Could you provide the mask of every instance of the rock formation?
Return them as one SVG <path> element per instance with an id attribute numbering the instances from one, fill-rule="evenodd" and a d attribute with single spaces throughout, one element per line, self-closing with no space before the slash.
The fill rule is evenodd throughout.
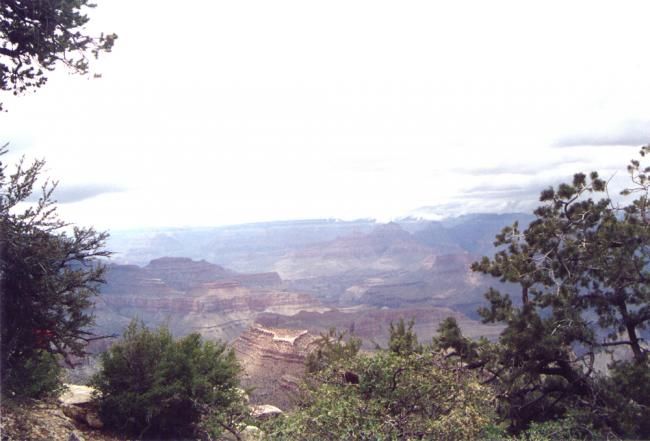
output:
<path id="1" fill-rule="evenodd" d="M 81 385 L 66 384 L 66 391 L 61 395 L 59 399 L 63 413 L 70 418 L 78 422 L 83 423 L 93 429 L 101 429 L 104 425 L 99 416 L 98 411 L 93 399 L 94 389 L 90 387 Z"/>
<path id="2" fill-rule="evenodd" d="M 0 433 L 2 441 L 109 441 L 122 441 L 124 437 L 101 431 L 103 425 L 92 402 L 92 393 L 93 389 L 85 386 L 67 385 L 67 391 L 57 400 L 3 400 L 0 404 Z"/>
<path id="3" fill-rule="evenodd" d="M 501 325 L 488 325 L 472 319 L 463 314 L 449 308 L 421 305 L 413 307 L 393 308 L 380 308 L 364 305 L 347 308 L 333 308 L 325 312 L 305 311 L 289 316 L 270 313 L 258 314 L 257 323 L 264 327 L 271 326 L 301 329 L 307 329 L 312 335 L 318 335 L 333 327 L 341 331 L 353 332 L 355 336 L 361 338 L 366 349 L 372 349 L 377 344 L 385 348 L 388 342 L 390 323 L 403 319 L 407 321 L 413 319 L 415 323 L 414 329 L 421 342 L 429 342 L 436 332 L 441 322 L 448 317 L 455 317 L 465 336 L 475 338 L 483 336 L 493 340 L 502 330 Z"/>
<path id="4" fill-rule="evenodd" d="M 287 290 L 277 273 L 240 274 L 204 261 L 194 261 L 190 259 L 166 257 L 154 260 L 144 267 L 132 265 L 109 265 L 106 285 L 102 287 L 102 295 L 96 299 L 97 334 L 120 334 L 131 319 L 138 317 L 151 327 L 166 322 L 177 336 L 199 331 L 207 338 L 231 341 L 253 323 L 257 314 L 267 312 L 291 315 L 303 310 L 327 310 L 312 295 Z"/>
<path id="5" fill-rule="evenodd" d="M 304 375 L 306 355 L 315 347 L 316 336 L 305 330 L 267 328 L 257 325 L 252 327 L 241 335 L 233 344 L 237 357 L 243 368 L 242 385 L 246 388 L 253 388 L 250 398 L 252 405 L 268 404 L 285 409 L 291 408 L 293 404 L 292 396 L 297 393 L 297 379 Z"/>

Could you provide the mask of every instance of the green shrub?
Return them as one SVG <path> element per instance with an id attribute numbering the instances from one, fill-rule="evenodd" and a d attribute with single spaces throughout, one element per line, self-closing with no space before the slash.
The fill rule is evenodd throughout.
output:
<path id="1" fill-rule="evenodd" d="M 580 441 L 603 440 L 611 441 L 620 440 L 617 436 L 611 433 L 600 432 L 590 425 L 580 422 L 574 416 L 570 415 L 560 419 L 551 420 L 540 423 L 532 423 L 528 429 L 519 433 L 518 435 L 509 435 L 505 429 L 501 427 L 493 426 L 488 430 L 484 431 L 481 441 Z"/>
<path id="2" fill-rule="evenodd" d="M 318 372 L 325 369 L 333 364 L 342 362 L 354 358 L 359 352 L 362 343 L 360 339 L 346 333 L 337 331 L 335 328 L 330 328 L 327 333 L 323 333 L 316 342 L 317 346 L 316 350 L 309 353 L 305 362 L 306 368 L 306 373 L 311 374 Z"/>
<path id="3" fill-rule="evenodd" d="M 326 368 L 311 375 L 308 380 L 311 384 L 300 409 L 270 423 L 264 428 L 271 440 L 387 440 L 430 439 L 450 441 L 476 439 L 491 421 L 493 396 L 489 388 L 480 384 L 479 380 L 471 371 L 449 365 L 440 357 L 429 352 L 401 354 L 386 350 L 382 350 L 371 356 L 358 356 L 331 364 Z"/>
<path id="4" fill-rule="evenodd" d="M 61 392 L 63 387 L 61 380 L 62 370 L 57 356 L 47 351 L 36 351 L 28 358 L 24 358 L 20 359 L 20 363 L 16 365 L 10 370 L 3 373 L 3 385 L 9 393 L 6 398 L 42 398 L 56 396 Z"/>
<path id="5" fill-rule="evenodd" d="M 176 341 L 165 326 L 153 331 L 133 321 L 125 331 L 122 341 L 112 346 L 101 358 L 101 369 L 91 382 L 99 391 L 100 414 L 108 427 L 131 434 L 161 437 L 186 437 L 201 431 L 217 436 L 223 429 L 234 430 L 233 417 L 242 411 L 241 394 L 237 388 L 239 368 L 233 352 L 220 342 L 203 342 L 199 334 L 191 334 Z"/>

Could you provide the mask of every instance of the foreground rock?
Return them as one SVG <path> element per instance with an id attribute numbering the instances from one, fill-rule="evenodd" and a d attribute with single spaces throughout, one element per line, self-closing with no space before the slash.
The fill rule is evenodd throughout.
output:
<path id="1" fill-rule="evenodd" d="M 82 435 L 81 435 L 76 431 L 72 431 L 69 436 L 67 441 L 84 441 L 84 439 Z"/>
<path id="2" fill-rule="evenodd" d="M 251 414 L 255 419 L 262 420 L 269 419 L 283 414 L 283 411 L 277 407 L 272 405 L 264 404 L 266 405 L 255 405 L 251 406 Z"/>
<path id="3" fill-rule="evenodd" d="M 101 429 L 104 425 L 100 418 L 92 396 L 96 393 L 95 389 L 87 386 L 66 384 L 66 390 L 59 399 L 61 403 L 61 408 L 64 414 L 78 422 L 83 423 L 93 429 Z"/>
<path id="4" fill-rule="evenodd" d="M 66 389 L 65 392 L 59 397 L 59 401 L 63 404 L 70 405 L 81 405 L 89 403 L 92 401 L 92 395 L 95 391 L 95 389 L 91 387 L 82 385 L 67 384 L 65 385 Z"/>
<path id="5" fill-rule="evenodd" d="M 63 404 L 56 400 L 44 401 L 30 400 L 22 402 L 13 402 L 4 399 L 0 405 L 0 432 L 2 441 L 122 441 L 126 439 L 92 429 L 87 425 L 67 416 L 62 409 Z"/>

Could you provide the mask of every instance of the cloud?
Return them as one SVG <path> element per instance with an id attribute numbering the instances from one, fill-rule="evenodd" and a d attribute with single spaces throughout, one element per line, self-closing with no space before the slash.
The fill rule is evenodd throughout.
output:
<path id="1" fill-rule="evenodd" d="M 445 218 L 476 213 L 530 213 L 538 205 L 538 201 L 528 199 L 522 200 L 514 199 L 510 200 L 502 199 L 477 198 L 475 199 L 467 199 L 460 201 L 453 201 L 433 206 L 424 206 L 411 211 L 406 214 L 408 216 L 433 220 L 440 220 Z"/>
<path id="2" fill-rule="evenodd" d="M 542 190 L 550 186 L 548 181 L 544 184 L 537 180 L 520 185 L 504 184 L 505 185 L 493 184 L 487 184 L 479 185 L 466 189 L 462 194 L 458 196 L 458 200 L 482 199 L 486 200 L 488 199 L 508 201 L 508 200 L 529 201 L 537 201 Z M 555 185 L 555 182 L 550 183 Z"/>
<path id="3" fill-rule="evenodd" d="M 556 159 L 543 161 L 537 160 L 529 162 L 521 161 L 517 163 L 506 163 L 489 166 L 465 167 L 454 168 L 451 171 L 463 174 L 468 174 L 476 176 L 511 175 L 535 175 L 567 165 L 584 164 L 584 159 L 565 159 Z"/>
<path id="4" fill-rule="evenodd" d="M 616 127 L 604 130 L 597 130 L 592 133 L 578 133 L 566 136 L 559 139 L 553 145 L 559 147 L 594 146 L 639 146 L 644 145 L 650 142 L 650 120 L 628 120 Z"/>
<path id="5" fill-rule="evenodd" d="M 411 216 L 432 219 L 438 219 L 472 213 L 483 213 L 492 212 L 497 213 L 520 212 L 531 212 L 539 203 L 539 196 L 541 191 L 549 186 L 549 180 L 542 184 L 543 179 L 524 182 L 517 186 L 510 183 L 486 183 L 470 187 L 446 201 L 439 204 L 428 206 L 422 206 L 408 213 Z"/>
<path id="6" fill-rule="evenodd" d="M 84 185 L 57 185 L 57 186 L 53 193 L 53 199 L 62 204 L 77 202 L 93 198 L 102 194 L 122 192 L 126 191 L 125 188 L 107 184 L 86 184 Z M 39 190 L 31 195 L 28 201 L 33 202 L 37 200 L 41 195 Z"/>

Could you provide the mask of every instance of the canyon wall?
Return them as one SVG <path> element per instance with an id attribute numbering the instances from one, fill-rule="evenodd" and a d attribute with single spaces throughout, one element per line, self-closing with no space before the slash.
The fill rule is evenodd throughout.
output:
<path id="1" fill-rule="evenodd" d="M 315 348 L 315 341 L 317 337 L 305 330 L 273 328 L 255 325 L 242 334 L 234 341 L 233 346 L 237 357 L 243 368 L 242 383 L 243 388 L 253 388 L 250 394 L 251 404 L 271 404 L 285 410 L 294 406 L 294 398 L 298 392 L 298 384 L 305 371 L 305 361 L 308 353 Z"/>

